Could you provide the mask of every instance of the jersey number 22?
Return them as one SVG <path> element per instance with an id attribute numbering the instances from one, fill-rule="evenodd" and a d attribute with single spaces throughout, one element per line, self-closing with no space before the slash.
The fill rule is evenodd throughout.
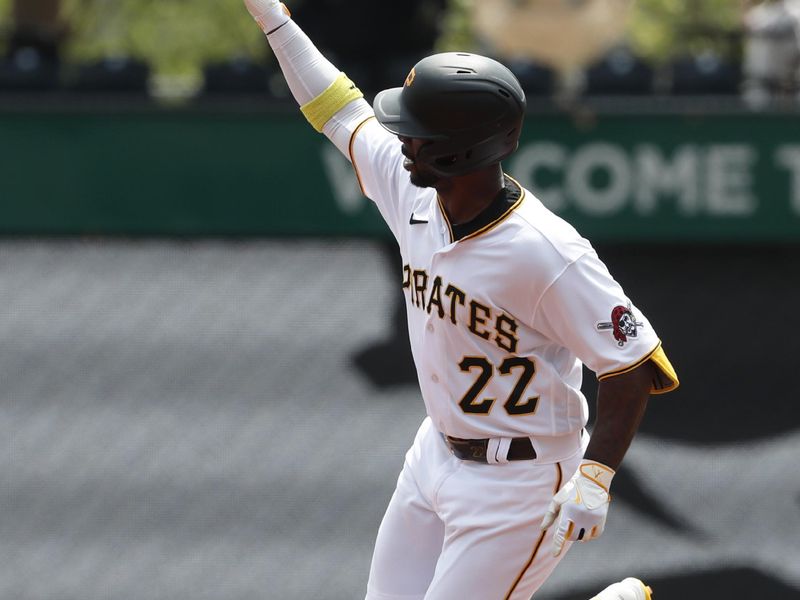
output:
<path id="1" fill-rule="evenodd" d="M 534 396 L 523 399 L 523 394 L 536 372 L 534 361 L 527 357 L 509 356 L 503 360 L 498 369 L 501 376 L 509 376 L 514 370 L 519 371 L 518 379 L 504 405 L 506 412 L 510 415 L 516 416 L 533 414 L 537 407 L 539 396 Z M 470 372 L 477 369 L 479 371 L 477 379 L 458 404 L 465 413 L 476 414 L 488 414 L 496 400 L 495 398 L 486 398 L 481 400 L 477 399 L 494 374 L 495 367 L 486 357 L 478 356 L 468 356 L 463 358 L 459 365 L 462 372 Z"/>

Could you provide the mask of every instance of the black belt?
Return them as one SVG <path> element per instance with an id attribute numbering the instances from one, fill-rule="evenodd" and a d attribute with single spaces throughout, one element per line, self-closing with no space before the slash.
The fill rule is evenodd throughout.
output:
<path id="1" fill-rule="evenodd" d="M 463 439 L 447 436 L 443 434 L 443 439 L 455 456 L 463 460 L 468 460 L 477 462 L 488 463 L 486 455 L 489 439 Z M 537 456 L 530 439 L 526 437 L 512 438 L 510 444 L 507 455 L 507 460 L 511 461 L 530 460 L 536 458 Z"/>

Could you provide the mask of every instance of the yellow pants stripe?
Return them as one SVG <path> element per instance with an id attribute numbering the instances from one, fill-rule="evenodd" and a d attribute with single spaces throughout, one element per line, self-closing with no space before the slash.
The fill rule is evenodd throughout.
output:
<path id="1" fill-rule="evenodd" d="M 513 593 L 526 572 L 530 567 L 535 559 L 547 533 L 546 531 L 542 531 L 527 562 L 516 578 L 511 587 L 505 596 L 503 600 L 510 600 Z M 556 484 L 554 488 L 553 495 L 559 491 L 563 477 L 560 463 L 556 463 L 557 475 L 556 480 Z"/>

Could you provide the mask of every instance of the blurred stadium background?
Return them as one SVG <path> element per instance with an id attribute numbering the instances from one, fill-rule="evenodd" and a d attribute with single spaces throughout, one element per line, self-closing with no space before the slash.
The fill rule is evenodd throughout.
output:
<path id="1" fill-rule="evenodd" d="M 301 120 L 260 32 L 239 0 L 0 0 L 0 335 L 0 431 L 8 442 L 1 456 L 0 597 L 8 600 L 349 599 L 362 597 L 374 535 L 423 409 L 408 352 L 394 241 L 358 188 L 347 163 Z M 471 49 L 496 56 L 514 68 L 529 95 L 530 110 L 520 149 L 505 167 L 595 242 L 601 255 L 658 328 L 682 379 L 681 390 L 653 402 L 617 480 L 609 526 L 601 540 L 574 548 L 538 596 L 545 600 L 585 599 L 611 581 L 635 574 L 649 581 L 660 599 L 784 599 L 800 595 L 800 484 L 796 469 L 800 437 L 796 367 L 800 326 L 800 1 L 699 0 L 419 0 L 385 4 L 368 0 L 292 0 L 291 11 L 320 47 L 370 95 L 400 83 L 413 62 L 434 50 Z M 594 378 L 587 372 L 586 393 L 593 395 Z"/>

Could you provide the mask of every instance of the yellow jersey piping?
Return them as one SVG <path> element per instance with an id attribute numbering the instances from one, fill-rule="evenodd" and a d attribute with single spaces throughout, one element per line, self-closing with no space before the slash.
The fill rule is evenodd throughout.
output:
<path id="1" fill-rule="evenodd" d="M 491 230 L 508 218 L 513 212 L 525 199 L 525 190 L 520 186 L 522 192 L 519 199 L 504 213 L 494 221 L 488 224 L 482 228 L 460 239 L 459 241 L 464 241 L 478 236 Z"/>
<path id="2" fill-rule="evenodd" d="M 440 197 L 437 192 L 437 199 L 441 212 L 450 234 L 450 242 L 456 241 L 460 242 L 477 237 L 491 230 L 509 217 L 518 206 L 522 203 L 525 198 L 526 194 L 525 188 L 518 183 L 514 178 L 504 173 L 504 176 L 507 177 L 519 187 L 520 191 L 520 196 L 516 202 L 512 205 L 501 215 L 496 219 L 479 229 L 455 241 L 452 227 Z"/>
<path id="3" fill-rule="evenodd" d="M 632 371 L 646 362 L 654 355 L 661 345 L 661 341 L 659 341 L 654 348 L 643 357 L 631 365 L 599 375 L 597 378 L 600 381 Z"/>
<path id="4" fill-rule="evenodd" d="M 437 193 L 436 198 L 437 196 L 437 201 L 439 205 L 440 211 L 446 224 L 448 228 L 449 233 L 449 237 L 451 244 L 454 240 L 453 230 L 439 194 Z"/>
<path id="5" fill-rule="evenodd" d="M 367 117 L 358 124 L 351 135 L 348 146 L 348 153 L 356 175 L 359 187 L 363 195 L 366 195 L 358 168 L 353 153 L 353 147 L 356 135 L 368 121 L 376 117 L 372 115 Z"/>
<path id="6" fill-rule="evenodd" d="M 602 374 L 598 376 L 598 380 L 600 381 L 632 371 L 652 358 L 658 352 L 662 344 L 660 340 L 653 350 L 637 361 L 629 366 Z M 675 390 L 679 385 L 679 381 L 668 374 L 656 363 L 658 370 L 670 380 L 672 385 L 660 388 L 651 387 L 650 394 L 654 395 L 663 394 Z"/>

